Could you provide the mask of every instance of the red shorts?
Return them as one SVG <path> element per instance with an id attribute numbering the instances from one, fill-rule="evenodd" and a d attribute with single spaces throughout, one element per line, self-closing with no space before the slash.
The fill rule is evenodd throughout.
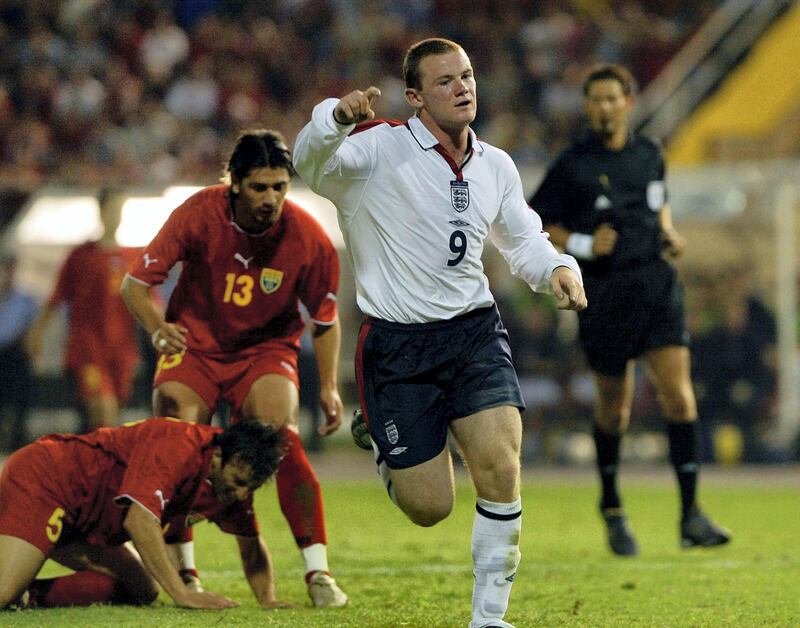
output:
<path id="1" fill-rule="evenodd" d="M 76 365 L 71 365 L 69 370 L 75 382 L 79 401 L 84 403 L 99 397 L 115 397 L 122 406 L 130 397 L 137 366 L 136 361 L 127 361 L 116 363 L 109 363 L 105 364 L 95 361 Z"/>
<path id="2" fill-rule="evenodd" d="M 257 354 L 245 357 L 236 354 L 220 358 L 211 358 L 201 354 L 186 352 L 169 356 L 163 355 L 159 358 L 153 381 L 154 388 L 168 381 L 179 381 L 195 391 L 212 411 L 216 408 L 218 401 L 223 399 L 230 404 L 233 416 L 238 416 L 254 381 L 267 374 L 278 374 L 292 381 L 299 390 L 298 361 L 297 351 L 294 347 L 276 343 L 259 350 Z"/>
<path id="3" fill-rule="evenodd" d="M 16 537 L 31 543 L 47 556 L 59 540 L 71 535 L 69 524 L 69 515 L 54 492 L 48 488 L 47 479 L 51 477 L 54 471 L 54 463 L 45 446 L 38 443 L 34 443 L 17 451 L 6 462 L 0 475 L 0 534 Z"/>

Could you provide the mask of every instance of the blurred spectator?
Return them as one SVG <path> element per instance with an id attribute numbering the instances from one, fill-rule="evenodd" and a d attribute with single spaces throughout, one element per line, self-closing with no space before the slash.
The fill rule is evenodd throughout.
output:
<path id="1" fill-rule="evenodd" d="M 50 2 L 0 2 L 0 182 L 31 188 L 43 181 L 90 185 L 105 181 L 128 184 L 175 181 L 202 184 L 215 180 L 226 149 L 241 128 L 279 120 L 290 142 L 305 121 L 305 113 L 323 96 L 373 79 L 386 95 L 403 91 L 385 88 L 397 77 L 396 60 L 410 43 L 432 34 L 458 39 L 469 50 L 485 84 L 476 130 L 509 151 L 521 167 L 544 164 L 560 149 L 578 122 L 580 97 L 575 78 L 596 61 L 615 61 L 632 66 L 641 86 L 649 82 L 721 0 L 638 0 L 511 0 L 476 3 L 465 0 L 403 0 L 390 1 L 299 0 L 263 3 L 205 0 L 176 0 L 167 4 L 146 0 L 77 0 Z M 385 96 L 378 105 L 380 117 L 401 118 L 410 113 L 402 99 Z M 187 139 L 202 136 L 200 148 Z"/>
<path id="2" fill-rule="evenodd" d="M 147 79 L 156 86 L 165 86 L 172 76 L 175 68 L 189 57 L 189 37 L 182 29 L 175 24 L 173 16 L 165 10 L 157 12 L 154 22 L 141 39 L 139 50 L 139 59 Z"/>
<path id="3" fill-rule="evenodd" d="M 0 382 L 0 423 L 4 429 L 8 425 L 10 429 L 9 449 L 13 451 L 27 444 L 26 429 L 27 416 L 31 400 L 33 383 L 31 365 L 23 343 L 24 337 L 39 308 L 36 299 L 14 285 L 15 258 L 12 254 L 0 251 Z M 6 410 L 10 415 L 10 422 L 7 423 Z"/>
<path id="4" fill-rule="evenodd" d="M 209 57 L 199 57 L 190 66 L 188 76 L 181 77 L 168 88 L 164 102 L 167 111 L 180 120 L 206 122 L 212 119 L 217 110 L 219 98 L 219 89 L 212 76 L 213 62 Z"/>
<path id="5" fill-rule="evenodd" d="M 762 302 L 749 291 L 749 274 L 740 269 L 731 271 L 721 283 L 728 288 L 723 304 L 722 322 L 693 337 L 693 355 L 692 373 L 697 392 L 703 449 L 707 461 L 715 458 L 715 437 L 723 426 L 733 426 L 742 435 L 742 462 L 761 462 L 764 455 L 760 437 L 769 419 L 769 404 L 776 385 L 772 356 L 776 339 L 775 318 Z"/>
<path id="6" fill-rule="evenodd" d="M 69 311 L 69 335 L 66 353 L 66 367 L 76 388 L 79 407 L 85 419 L 84 431 L 117 424 L 120 405 L 126 402 L 130 395 L 139 357 L 137 327 L 120 295 L 121 282 L 133 257 L 138 255 L 139 249 L 123 249 L 117 245 L 115 235 L 120 219 L 124 197 L 114 189 L 103 189 L 98 199 L 104 232 L 100 239 L 83 244 L 72 251 L 62 267 L 54 292 L 29 330 L 25 346 L 33 360 L 43 351 L 44 333 L 60 305 L 65 304 Z"/>

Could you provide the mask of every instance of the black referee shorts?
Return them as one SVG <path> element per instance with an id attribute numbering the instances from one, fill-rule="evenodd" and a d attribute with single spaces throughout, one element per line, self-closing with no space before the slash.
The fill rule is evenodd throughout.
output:
<path id="1" fill-rule="evenodd" d="M 580 339 L 590 368 L 601 375 L 614 377 L 624 375 L 628 360 L 639 357 L 649 350 L 672 345 L 686 346 L 690 342 L 685 322 L 683 290 L 673 266 L 664 260 L 659 259 L 633 268 L 616 271 L 603 278 L 584 277 L 584 286 L 589 305 L 579 316 Z"/>
<path id="2" fill-rule="evenodd" d="M 450 320 L 418 324 L 400 324 L 369 318 L 362 324 L 356 354 L 356 374 L 362 408 L 372 436 L 390 468 L 408 468 L 434 458 L 446 445 L 448 422 L 489 408 L 507 405 L 525 409 L 512 361 L 507 335 L 496 306 L 473 311 Z M 486 425 L 487 438 L 491 438 L 492 425 Z"/>

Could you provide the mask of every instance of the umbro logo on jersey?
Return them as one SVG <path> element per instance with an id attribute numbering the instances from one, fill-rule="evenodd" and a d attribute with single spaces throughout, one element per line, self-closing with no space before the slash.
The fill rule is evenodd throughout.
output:
<path id="1" fill-rule="evenodd" d="M 249 267 L 249 263 L 254 259 L 254 257 L 246 258 L 238 252 L 234 255 L 234 259 L 242 263 L 246 271 Z"/>
<path id="2" fill-rule="evenodd" d="M 151 259 L 148 253 L 145 253 L 143 257 L 145 268 L 146 269 L 152 264 L 158 262 L 157 258 L 153 258 Z"/>
<path id="3" fill-rule="evenodd" d="M 610 200 L 605 195 L 601 194 L 597 198 L 594 205 L 594 210 L 606 210 L 611 208 L 612 204 Z"/>
<path id="4" fill-rule="evenodd" d="M 450 188 L 451 202 L 454 209 L 459 213 L 464 211 L 468 208 L 470 200 L 468 182 L 464 181 L 450 181 Z"/>
<path id="5" fill-rule="evenodd" d="M 457 220 L 452 220 L 448 221 L 450 225 L 451 224 L 457 227 L 465 227 L 470 226 L 470 223 L 463 221 L 459 219 L 455 219 Z"/>

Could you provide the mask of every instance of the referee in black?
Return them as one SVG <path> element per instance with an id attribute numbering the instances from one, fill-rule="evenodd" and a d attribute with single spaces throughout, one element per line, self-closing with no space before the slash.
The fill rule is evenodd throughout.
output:
<path id="1" fill-rule="evenodd" d="M 628 123 L 633 104 L 634 82 L 628 70 L 615 64 L 592 67 L 583 85 L 585 111 L 591 128 L 558 157 L 529 203 L 539 214 L 553 242 L 578 259 L 581 265 L 589 308 L 579 313 L 580 340 L 594 376 L 596 392 L 594 435 L 602 493 L 599 509 L 606 524 L 610 549 L 619 556 L 637 556 L 638 546 L 626 518 L 617 485 L 620 442 L 630 420 L 634 381 L 634 359 L 644 358 L 666 420 L 671 462 L 675 470 L 681 497 L 680 537 L 682 547 L 724 545 L 731 535 L 704 515 L 697 504 L 698 455 L 696 448 L 697 407 L 690 377 L 690 357 L 684 317 L 682 289 L 673 266 L 663 256 L 680 254 L 685 242 L 673 227 L 664 183 L 665 167 L 660 147 L 649 138 L 633 135 Z"/>

